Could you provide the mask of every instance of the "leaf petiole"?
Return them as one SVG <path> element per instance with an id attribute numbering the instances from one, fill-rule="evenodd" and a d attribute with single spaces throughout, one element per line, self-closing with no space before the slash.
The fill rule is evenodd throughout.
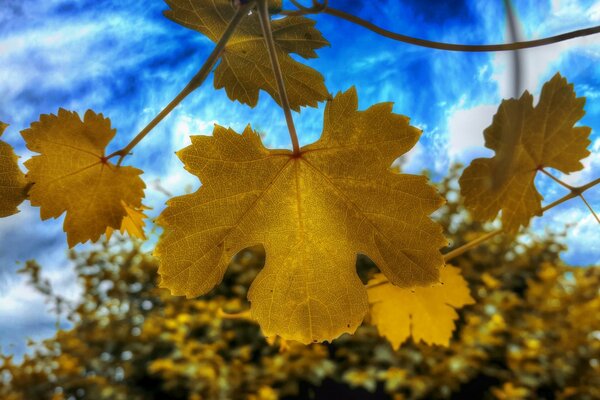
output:
<path id="1" fill-rule="evenodd" d="M 114 152 L 106 157 L 108 159 L 119 156 L 117 166 L 120 166 L 124 158 L 131 153 L 129 152 L 184 99 L 195 90 L 200 87 L 209 74 L 224 50 L 226 45 L 237 27 L 243 18 L 254 5 L 254 1 L 250 1 L 242 5 L 237 8 L 233 17 L 229 23 L 225 31 L 215 46 L 215 47 L 201 68 L 178 95 L 144 128 L 123 148 Z"/>
<path id="2" fill-rule="evenodd" d="M 280 65 L 277 56 L 274 39 L 272 33 L 270 17 L 268 9 L 268 0 L 257 0 L 258 6 L 259 18 L 263 35 L 265 39 L 269 56 L 276 81 L 281 105 L 283 109 L 290 136 L 292 143 L 294 156 L 300 154 L 300 150 L 299 143 L 292 115 L 288 97 Z"/>

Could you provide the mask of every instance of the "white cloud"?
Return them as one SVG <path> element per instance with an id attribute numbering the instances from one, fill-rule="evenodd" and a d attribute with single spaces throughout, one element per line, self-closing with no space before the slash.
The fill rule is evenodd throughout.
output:
<path id="1" fill-rule="evenodd" d="M 492 124 L 492 119 L 497 109 L 497 105 L 481 105 L 466 109 L 457 109 L 449 115 L 448 122 L 448 135 L 449 133 L 448 147 L 449 157 L 454 161 L 468 162 L 469 154 L 483 151 L 484 143 L 483 130 Z"/>

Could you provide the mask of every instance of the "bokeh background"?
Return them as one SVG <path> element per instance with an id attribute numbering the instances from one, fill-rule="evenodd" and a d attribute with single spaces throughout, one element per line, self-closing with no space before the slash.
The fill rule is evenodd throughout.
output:
<path id="1" fill-rule="evenodd" d="M 89 108 L 109 116 L 118 133 L 108 151 L 122 147 L 176 95 L 201 65 L 214 45 L 197 32 L 181 27 L 161 15 L 167 7 L 163 1 L 126 2 L 115 0 L 0 0 L 0 120 L 10 124 L 2 139 L 14 146 L 22 161 L 30 156 L 18 132 L 45 113 L 56 113 L 60 106 L 83 114 Z M 395 102 L 394 111 L 409 116 L 413 124 L 423 129 L 422 140 L 401 162 L 403 170 L 411 172 L 429 171 L 433 181 L 440 181 L 454 162 L 468 163 L 472 158 L 492 154 L 483 147 L 482 131 L 490 122 L 500 100 L 512 96 L 513 71 L 511 53 L 454 53 L 416 47 L 386 39 L 364 29 L 326 15 L 317 15 L 317 26 L 332 45 L 319 51 L 319 58 L 305 62 L 323 73 L 330 92 L 335 93 L 356 85 L 362 109 L 378 102 Z M 23 355 L 27 338 L 39 339 L 52 336 L 56 330 L 56 317 L 48 308 L 44 297 L 29 285 L 24 276 L 14 273 L 28 259 L 37 259 L 55 290 L 70 299 L 78 299 L 83 291 L 77 280 L 74 261 L 68 258 L 61 220 L 39 221 L 39 210 L 24 203 L 19 214 L 0 220 L 0 344 L 4 353 Z M 230 101 L 223 90 L 214 90 L 211 76 L 199 90 L 191 95 L 138 146 L 126 162 L 143 169 L 147 188 L 145 204 L 153 208 L 148 215 L 157 216 L 167 199 L 163 188 L 175 196 L 198 187 L 199 181 L 185 171 L 174 153 L 189 143 L 189 134 L 210 134 L 214 122 L 240 130 L 248 123 L 263 133 L 268 147 L 291 147 L 282 113 L 270 96 L 262 92 L 256 109 Z M 498 43 L 507 41 L 507 23 L 502 1 L 330 1 L 331 6 L 350 12 L 390 30 L 432 40 L 462 43 Z M 600 37 L 596 35 L 522 52 L 523 88 L 537 95 L 543 83 L 558 71 L 574 84 L 578 95 L 587 97 L 586 114 L 581 123 L 592 127 L 591 156 L 584 161 L 585 171 L 563 178 L 571 184 L 581 184 L 600 176 Z M 574 199 L 533 222 L 533 233 L 539 237 L 568 230 L 568 235 L 557 239 L 568 246 L 561 256 L 570 265 L 600 265 L 600 229 L 583 204 Z M 514 1 L 522 39 L 534 39 L 600 24 L 600 3 L 588 0 Z M 302 144 L 311 143 L 320 136 L 323 105 L 318 109 L 304 109 L 295 118 Z M 559 186 L 542 178 L 539 185 L 547 203 L 565 194 Z M 593 207 L 600 211 L 600 190 L 591 190 L 587 196 Z M 71 324 L 63 319 L 58 325 L 66 328 Z"/>

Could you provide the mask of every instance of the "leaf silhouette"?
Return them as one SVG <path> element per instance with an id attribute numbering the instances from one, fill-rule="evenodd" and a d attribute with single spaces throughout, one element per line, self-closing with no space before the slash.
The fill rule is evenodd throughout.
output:
<path id="1" fill-rule="evenodd" d="M 435 344 L 447 346 L 455 328 L 454 322 L 458 317 L 455 309 L 475 302 L 470 295 L 467 282 L 462 278 L 459 268 L 448 265 L 440 269 L 440 283 L 428 287 L 402 288 L 386 283 L 379 284 L 368 289 L 369 302 L 371 303 L 371 314 L 372 322 L 378 329 L 381 335 L 386 337 L 396 349 L 412 335 L 415 343 L 422 341 L 430 345 Z M 382 281 L 382 276 L 378 274 L 368 283 L 375 284 Z"/>
<path id="2" fill-rule="evenodd" d="M 465 198 L 465 204 L 472 212 L 475 218 L 481 220 L 492 220 L 501 209 L 503 229 L 509 233 L 514 233 L 522 226 L 527 226 L 532 216 L 541 214 L 541 197 L 534 185 L 534 179 L 539 169 L 549 167 L 568 173 L 580 170 L 583 166 L 580 161 L 590 154 L 586 147 L 590 144 L 589 135 L 592 130 L 588 127 L 574 127 L 574 125 L 585 113 L 583 109 L 585 98 L 581 97 L 577 98 L 572 85 L 557 73 L 551 80 L 544 84 L 538 104 L 533 108 L 533 96 L 526 91 L 519 99 L 503 100 L 490 126 L 484 130 L 485 146 L 497 152 L 493 158 L 475 158 L 460 178 L 461 193 Z M 503 139 L 503 131 L 517 133 L 518 138 L 511 146 Z M 508 166 L 504 161 L 510 156 L 511 161 Z M 497 167 L 502 165 L 502 171 Z"/>
<path id="3" fill-rule="evenodd" d="M 18 212 L 17 207 L 25 200 L 26 196 L 25 190 L 27 183 L 24 174 L 20 169 L 17 162 L 17 157 L 14 152 L 12 146 L 0 140 L 0 217 L 4 217 L 12 215 Z M 3 134 L 7 126 L 5 123 L 0 122 L 0 136 Z"/>
<path id="4" fill-rule="evenodd" d="M 33 185 L 29 192 L 31 204 L 40 207 L 41 219 L 57 218 L 66 211 L 66 216 L 63 227 L 70 247 L 88 240 L 96 241 L 108 228 L 119 229 L 127 212 L 124 205 L 139 209 L 145 186 L 139 176 L 143 171 L 132 167 L 118 167 L 105 159 L 105 148 L 117 131 L 110 128 L 110 120 L 90 110 L 86 111 L 83 122 L 77 113 L 60 109 L 57 115 L 41 115 L 40 120 L 31 124 L 30 128 L 21 132 L 29 149 L 40 154 L 24 162 L 28 170 L 27 178 Z"/>
<path id="5" fill-rule="evenodd" d="M 297 157 L 288 150 L 269 150 L 264 147 L 258 134 L 248 127 L 241 134 L 216 125 L 212 136 L 192 136 L 192 144 L 178 153 L 186 169 L 200 178 L 202 186 L 196 193 L 172 198 L 156 222 L 165 228 L 154 253 L 160 260 L 161 286 L 169 288 L 173 294 L 193 297 L 206 293 L 219 283 L 232 257 L 246 247 L 262 244 L 266 252 L 266 264 L 251 286 L 249 293 L 252 315 L 260 324 L 266 336 L 278 335 L 284 338 L 305 342 L 330 340 L 345 332 L 354 332 L 368 310 L 367 293 L 355 271 L 357 252 L 370 257 L 392 283 L 403 286 L 421 285 L 437 281 L 438 267 L 444 264 L 439 249 L 446 244 L 441 228 L 427 216 L 444 202 L 425 177 L 393 173 L 390 169 L 392 162 L 412 147 L 420 137 L 420 131 L 409 125 L 408 118 L 392 113 L 392 103 L 377 104 L 364 111 L 357 111 L 358 97 L 352 88 L 326 104 L 322 137 L 316 142 L 303 148 Z"/>
<path id="6" fill-rule="evenodd" d="M 222 56 L 222 60 L 215 70 L 214 86 L 218 89 L 224 88 L 230 99 L 239 101 L 252 107 L 256 106 L 260 89 L 266 91 L 279 103 L 277 87 L 257 13 L 253 13 L 244 18 L 227 44 Z M 319 72 L 296 61 L 289 54 L 294 53 L 304 58 L 317 58 L 315 50 L 329 44 L 314 27 L 315 21 L 304 17 L 291 16 L 271 21 L 278 58 L 282 68 L 291 108 L 297 111 L 303 106 L 317 106 L 318 102 L 325 100 L 329 95 L 322 76 Z M 218 41 L 235 12 L 230 0 L 202 0 L 198 1 L 178 0 L 165 0 L 171 9 L 164 12 L 165 16 L 177 23 L 200 32 L 214 42 Z M 281 4 L 270 4 L 277 7 Z"/>

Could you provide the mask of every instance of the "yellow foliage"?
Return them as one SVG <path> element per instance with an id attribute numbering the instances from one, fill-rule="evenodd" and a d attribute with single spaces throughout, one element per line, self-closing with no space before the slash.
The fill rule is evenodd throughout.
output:
<path id="1" fill-rule="evenodd" d="M 96 241 L 108 228 L 121 229 L 123 218 L 128 214 L 124 204 L 135 209 L 140 209 L 145 185 L 139 177 L 142 171 L 132 167 L 118 167 L 105 159 L 105 148 L 117 132 L 110 127 L 110 120 L 88 109 L 82 122 L 77 113 L 60 109 L 57 115 L 43 115 L 27 129 L 21 132 L 30 151 L 40 153 L 24 163 L 28 169 L 27 180 L 35 185 L 28 191 L 32 206 L 40 206 L 41 219 L 57 218 L 66 211 L 66 216 L 63 227 L 70 247 L 89 240 Z"/>
<path id="2" fill-rule="evenodd" d="M 265 90 L 279 103 L 275 79 L 260 25 L 258 13 L 252 13 L 244 18 L 228 42 L 223 53 L 221 62 L 215 70 L 214 88 L 225 88 L 229 98 L 254 107 L 258 100 L 259 90 Z M 329 44 L 315 27 L 313 20 L 300 16 L 290 16 L 272 21 L 273 36 L 275 41 L 277 56 L 281 66 L 291 108 L 297 111 L 305 105 L 316 107 L 318 102 L 326 99 L 329 95 L 322 75 L 317 71 L 294 60 L 289 54 L 294 53 L 305 58 L 317 58 L 315 50 Z M 218 41 L 225 30 L 234 13 L 234 8 L 229 0 L 214 1 L 210 0 L 193 1 L 183 0 L 165 0 L 172 9 L 165 11 L 166 16 L 179 24 L 198 31 L 205 35 L 214 42 Z"/>
<path id="3" fill-rule="evenodd" d="M 460 269 L 452 266 L 445 266 L 440 271 L 440 283 L 428 287 L 402 288 L 387 283 L 380 283 L 382 278 L 379 274 L 369 282 L 371 286 L 368 290 L 372 322 L 378 329 L 381 335 L 385 336 L 396 349 L 412 335 L 414 342 L 422 341 L 428 344 L 436 344 L 448 346 L 450 339 L 455 328 L 454 321 L 459 317 L 455 309 L 475 302 L 470 295 L 467 283 L 460 274 Z"/>
<path id="4" fill-rule="evenodd" d="M 600 267 L 568 267 L 560 262 L 559 253 L 563 248 L 552 235 L 526 241 L 515 247 L 513 240 L 499 236 L 453 260 L 469 283 L 471 294 L 477 301 L 474 305 L 457 310 L 456 330 L 448 347 L 429 346 L 422 342 L 408 341 L 395 350 L 373 325 L 364 324 L 352 335 L 343 335 L 331 343 L 304 345 L 289 340 L 281 353 L 279 340 L 266 341 L 256 324 L 244 318 L 225 318 L 222 309 L 231 312 L 247 309 L 246 292 L 263 265 L 264 252 L 258 247 L 240 252 L 230 264 L 223 283 L 200 299 L 187 300 L 156 288 L 157 261 L 119 237 L 107 246 L 71 253 L 83 288 L 81 303 L 73 304 L 72 327 L 58 332 L 55 337 L 33 346 L 20 362 L 0 354 L 0 398 L 14 400 L 50 400 L 59 392 L 66 398 L 125 400 L 172 399 L 242 399 L 278 396 L 283 399 L 372 397 L 402 399 L 474 399 L 513 398 L 600 399 L 600 342 L 596 331 L 600 325 Z M 458 246 L 469 233 L 480 229 L 479 223 L 452 224 L 456 215 L 466 215 L 456 196 L 448 196 L 449 201 L 436 216 Z M 40 268 L 24 268 L 50 303 L 54 303 L 52 292 L 43 283 Z M 364 257 L 358 257 L 357 270 L 361 277 L 372 277 L 377 268 Z M 442 194 L 455 192 L 455 182 L 446 180 L 440 185 Z"/>
<path id="5" fill-rule="evenodd" d="M 520 99 L 503 100 L 491 126 L 484 131 L 485 145 L 497 153 L 491 158 L 480 158 L 473 160 L 460 179 L 461 192 L 465 198 L 465 204 L 478 220 L 492 220 L 501 209 L 503 229 L 507 232 L 514 233 L 522 226 L 527 226 L 532 216 L 541 215 L 541 197 L 534 185 L 534 179 L 539 169 L 549 167 L 568 173 L 580 170 L 584 167 L 580 161 L 590 154 L 586 147 L 590 144 L 589 136 L 591 128 L 573 126 L 585 113 L 583 109 L 585 97 L 577 98 L 572 85 L 557 73 L 551 80 L 544 84 L 537 107 L 533 107 L 533 96 L 526 91 Z M 511 141 L 506 136 L 516 136 Z"/>
<path id="6" fill-rule="evenodd" d="M 442 199 L 424 177 L 390 172 L 392 162 L 411 148 L 419 138 L 420 132 L 408 124 L 408 118 L 391 112 L 392 103 L 378 104 L 364 111 L 357 111 L 358 101 L 356 90 L 352 89 L 327 102 L 322 136 L 317 142 L 302 148 L 299 157 L 286 150 L 269 150 L 264 147 L 258 134 L 247 127 L 241 135 L 217 125 L 212 136 L 193 136 L 191 145 L 178 153 L 188 170 L 200 178 L 202 186 L 197 192 L 172 199 L 157 221 L 165 230 L 154 252 L 160 261 L 161 286 L 170 289 L 173 294 L 194 297 L 208 292 L 220 282 L 232 257 L 246 247 L 262 244 L 267 254 L 265 266 L 253 283 L 248 294 L 252 315 L 259 323 L 266 336 L 278 335 L 286 339 L 304 342 L 331 340 L 345 332 L 354 332 L 368 310 L 366 290 L 357 275 L 355 267 L 357 252 L 369 256 L 393 284 L 406 287 L 431 283 L 438 279 L 438 269 L 443 262 L 439 249 L 447 243 L 438 224 L 427 216 L 441 205 Z"/>
<path id="7" fill-rule="evenodd" d="M 144 214 L 143 210 L 150 210 L 150 208 L 145 206 L 142 204 L 140 208 L 132 208 L 123 202 L 122 204 L 126 211 L 126 215 L 123 219 L 119 231 L 121 234 L 128 233 L 130 237 L 138 238 L 142 240 L 146 240 L 146 236 L 143 229 L 145 225 L 144 219 L 148 218 L 146 214 Z M 114 231 L 114 230 L 111 226 L 106 229 L 106 237 L 108 241 L 110 239 Z"/>
<path id="8" fill-rule="evenodd" d="M 18 213 L 17 207 L 26 197 L 25 189 L 27 183 L 24 175 L 17 164 L 17 158 L 11 146 L 0 140 L 0 217 L 4 217 Z M 3 133 L 8 125 L 0 122 L 0 137 Z"/>

